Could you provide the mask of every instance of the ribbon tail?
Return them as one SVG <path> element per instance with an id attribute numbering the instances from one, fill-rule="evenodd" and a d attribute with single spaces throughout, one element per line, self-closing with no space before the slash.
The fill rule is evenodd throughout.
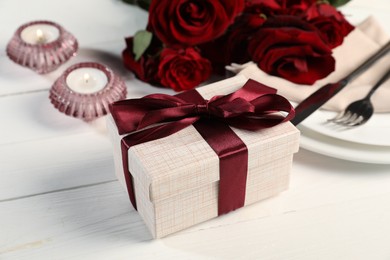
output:
<path id="1" fill-rule="evenodd" d="M 133 206 L 136 211 L 137 209 L 134 187 L 132 175 L 130 173 L 128 169 L 129 168 L 128 161 L 128 149 L 130 148 L 122 138 L 121 142 L 121 146 L 122 162 L 123 169 L 125 181 L 130 201 Z"/>

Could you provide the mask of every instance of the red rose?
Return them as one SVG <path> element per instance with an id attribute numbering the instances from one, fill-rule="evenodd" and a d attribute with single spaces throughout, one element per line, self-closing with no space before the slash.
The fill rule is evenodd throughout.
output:
<path id="1" fill-rule="evenodd" d="M 126 38 L 127 48 L 122 52 L 122 56 L 125 67 L 133 72 L 140 80 L 151 83 L 157 83 L 156 75 L 157 71 L 158 61 L 155 57 L 157 55 L 151 55 L 157 52 L 159 48 L 155 42 L 152 42 L 147 51 L 137 62 L 133 53 L 133 37 Z"/>
<path id="2" fill-rule="evenodd" d="M 258 29 L 253 28 L 247 24 L 247 20 L 245 19 L 240 19 L 241 21 L 234 26 L 231 31 L 228 35 L 226 42 L 225 51 L 225 55 L 226 64 L 229 64 L 233 62 L 242 64 L 247 62 L 251 60 L 251 58 L 248 53 L 247 48 L 248 50 L 248 41 Z"/>
<path id="3" fill-rule="evenodd" d="M 331 50 L 323 41 L 317 32 L 315 27 L 296 17 L 290 16 L 280 16 L 268 19 L 250 40 L 248 49 L 253 61 L 257 63 L 262 70 L 269 74 L 279 76 L 296 83 L 303 84 L 312 84 L 317 80 L 325 77 L 333 71 L 335 67 L 335 61 L 331 54 Z"/>
<path id="4" fill-rule="evenodd" d="M 189 48 L 179 50 L 175 49 L 165 48 L 160 55 L 160 62 L 158 68 L 158 77 L 162 86 L 173 88 L 176 91 L 188 90 L 194 88 L 207 79 L 208 79 L 212 71 L 211 63 L 200 55 L 194 48 L 189 47 Z"/>
<path id="5" fill-rule="evenodd" d="M 233 21 L 236 16 L 243 10 L 245 0 L 173 0 L 167 1 L 153 0 L 149 10 L 149 23 L 148 27 L 154 32 L 161 41 L 170 46 L 191 46 L 206 42 L 216 38 L 222 34 Z"/>
<path id="6" fill-rule="evenodd" d="M 306 15 L 306 19 L 313 25 L 317 28 L 321 36 L 326 43 L 332 48 L 334 48 L 342 44 L 344 37 L 350 33 L 354 28 L 344 17 L 341 13 L 337 11 L 334 7 L 328 4 L 314 4 L 307 10 Z"/>
<path id="7" fill-rule="evenodd" d="M 282 6 L 278 2 L 277 0 L 252 0 L 250 1 L 246 1 L 245 6 L 244 14 L 243 15 L 243 19 L 246 25 L 252 28 L 256 28 L 260 26 L 264 23 L 267 18 L 281 11 Z"/>
<path id="8" fill-rule="evenodd" d="M 212 66 L 213 73 L 221 75 L 225 75 L 226 71 L 225 68 L 226 64 L 229 64 L 229 56 L 227 52 L 227 46 L 226 41 L 227 43 L 227 36 L 231 34 L 229 33 L 230 34 L 225 34 L 218 38 L 212 41 L 207 42 L 198 46 L 197 46 L 201 51 L 203 57 L 207 59 L 211 62 Z"/>
<path id="9" fill-rule="evenodd" d="M 283 11 L 282 13 L 285 14 L 296 15 L 300 15 L 304 13 L 308 8 L 317 2 L 317 0 L 278 0 L 278 1 L 282 7 Z"/>
<path id="10" fill-rule="evenodd" d="M 217 53 L 222 57 L 225 62 L 225 65 L 233 62 L 238 63 L 245 63 L 251 60 L 247 51 L 249 40 L 262 24 L 270 17 L 277 14 L 282 10 L 278 0 L 246 0 L 244 12 L 238 17 L 233 25 L 229 28 L 229 32 L 223 36 L 225 44 L 218 44 L 212 51 L 213 53 Z M 223 48 L 224 54 L 217 50 Z M 204 53 L 208 53 L 207 49 Z"/>

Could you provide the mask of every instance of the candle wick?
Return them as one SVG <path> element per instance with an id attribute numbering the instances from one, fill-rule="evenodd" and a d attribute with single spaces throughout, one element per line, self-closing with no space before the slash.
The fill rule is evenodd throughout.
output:
<path id="1" fill-rule="evenodd" d="M 84 80 L 87 85 L 90 79 L 90 75 L 87 73 L 85 73 L 84 76 Z"/>
<path id="2" fill-rule="evenodd" d="M 46 41 L 45 37 L 42 30 L 38 29 L 37 28 L 36 34 L 37 38 L 37 42 L 40 43 L 45 43 Z"/>

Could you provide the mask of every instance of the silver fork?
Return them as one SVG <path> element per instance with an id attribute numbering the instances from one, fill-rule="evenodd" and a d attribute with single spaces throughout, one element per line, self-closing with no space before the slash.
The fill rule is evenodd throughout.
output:
<path id="1" fill-rule="evenodd" d="M 328 122 L 332 122 L 343 126 L 352 127 L 361 125 L 367 122 L 371 117 L 373 115 L 374 109 L 371 101 L 371 97 L 374 93 L 390 76 L 390 67 L 388 70 L 377 83 L 373 86 L 369 92 L 363 99 L 353 102 L 342 112 L 332 119 L 328 119 Z"/>

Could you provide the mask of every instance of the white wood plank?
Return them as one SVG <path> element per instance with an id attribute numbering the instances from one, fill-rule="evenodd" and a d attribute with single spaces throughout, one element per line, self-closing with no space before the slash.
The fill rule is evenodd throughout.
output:
<path id="1" fill-rule="evenodd" d="M 26 0 L 17 2 L 10 0 L 1 0 L 0 5 L 1 28 L 0 41 L 0 50 L 5 54 L 5 47 L 18 27 L 23 24 L 35 20 L 50 20 L 56 22 L 61 25 L 75 36 L 78 40 L 81 47 L 89 46 L 90 44 L 115 40 L 119 41 L 125 37 L 133 34 L 139 29 L 144 29 L 147 21 L 147 13 L 139 8 L 126 4 L 121 1 L 91 0 L 85 0 L 81 2 L 76 0 L 61 1 L 57 0 L 52 1 L 44 0 L 36 0 L 32 2 Z"/>
<path id="2" fill-rule="evenodd" d="M 0 132 L 1 132 L 1 137 L 0 144 L 11 144 L 16 142 L 50 138 L 72 134 L 91 131 L 91 127 L 82 121 L 71 117 L 66 116 L 54 108 L 50 102 L 47 91 L 42 92 L 32 93 L 23 95 L 11 96 L 0 98 L 0 121 L 2 125 Z"/>
<path id="3" fill-rule="evenodd" d="M 0 141 L 0 145 L 19 142 L 64 136 L 71 134 L 78 133 L 94 132 L 98 128 L 103 129 L 105 126 L 104 117 L 89 124 L 77 119 L 65 115 L 54 108 L 48 97 L 48 91 L 44 90 L 36 92 L 32 92 L 19 95 L 4 96 L 0 98 L 0 117 L 1 127 L 0 132 L 1 136 Z M 134 85 L 132 82 L 128 83 L 128 97 L 138 97 L 157 92 L 162 93 L 173 93 L 173 90 L 151 87 L 134 79 Z"/>
<path id="4" fill-rule="evenodd" d="M 84 61 L 96 61 L 107 65 L 120 75 L 126 79 L 132 78 L 132 74 L 124 69 L 121 58 L 121 53 L 125 46 L 124 38 L 132 35 L 138 30 L 145 28 L 147 20 L 147 13 L 139 8 L 126 4 L 121 1 L 87 0 L 82 3 L 74 0 L 63 2 L 56 1 L 38 0 L 33 2 L 25 1 L 15 5 L 11 0 L 0 1 L 0 15 L 2 24 L 8 26 L 2 26 L 0 37 L 0 97 L 7 95 L 45 89 L 49 89 L 56 79 L 67 68 L 73 64 Z M 67 62 L 52 73 L 41 75 L 12 62 L 5 54 L 6 45 L 19 25 L 34 20 L 42 19 L 52 20 L 60 24 L 75 35 L 79 42 L 79 50 L 78 55 Z"/>
<path id="5" fill-rule="evenodd" d="M 2 226 L 0 236 L 0 259 L 46 259 L 50 258 L 61 259 L 72 256 L 77 257 L 90 253 L 94 250 L 108 249 L 118 243 L 127 244 L 137 241 L 149 240 L 149 235 L 140 218 L 135 211 L 131 210 L 125 194 L 116 182 L 106 184 L 38 196 L 19 200 L 0 203 L 0 222 Z"/>
<path id="6" fill-rule="evenodd" d="M 58 190 L 116 180 L 114 169 L 111 144 L 104 134 L 96 132 L 84 134 L 66 136 L 36 141 L 26 142 L 0 146 L 0 202 L 21 197 L 50 192 Z"/>
<path id="7" fill-rule="evenodd" d="M 291 192 L 207 222 L 160 240 L 152 241 L 140 218 L 130 207 L 125 193 L 121 191 L 119 184 L 115 182 L 91 187 L 65 191 L 8 202 L 0 202 L 0 221 L 3 225 L 0 237 L 0 255 L 7 259 L 39 259 L 60 258 L 106 259 L 135 257 L 146 259 L 156 257 L 160 259 L 172 259 L 173 257 L 219 259 L 306 259 L 387 259 L 390 255 L 387 243 L 390 238 L 390 226 L 388 222 L 390 215 L 390 192 L 344 201 L 340 200 L 323 206 L 305 204 L 307 208 L 302 208 L 302 199 L 298 197 L 291 197 Z M 307 189 L 306 198 L 310 198 L 317 193 L 317 189 Z M 282 203 L 285 197 L 290 197 L 289 203 Z"/>
<path id="8" fill-rule="evenodd" d="M 5 57 L 0 59 L 0 67 L 2 68 L 0 71 L 0 97 L 20 93 L 42 90 L 49 90 L 55 81 L 67 68 L 76 63 L 89 61 L 98 62 L 106 65 L 112 69 L 117 74 L 126 79 L 132 79 L 133 77 L 132 73 L 126 70 L 121 59 L 121 52 L 125 47 L 125 43 L 124 39 L 108 42 L 108 41 L 87 45 L 89 46 L 81 46 L 77 55 L 61 66 L 56 70 L 48 74 L 40 75 L 31 70 L 17 64 Z"/>
<path id="9" fill-rule="evenodd" d="M 390 251 L 388 244 L 390 237 L 390 226 L 388 222 L 390 215 L 390 192 L 384 195 L 342 203 L 337 203 L 319 208 L 313 208 L 306 210 L 280 211 L 273 215 L 248 221 L 244 219 L 240 222 L 233 225 L 221 225 L 194 231 L 194 233 L 178 234 L 164 240 L 164 246 L 178 248 L 185 252 L 189 252 L 193 255 L 211 257 L 217 259 L 330 259 L 390 259 Z M 123 256 L 129 256 L 129 252 L 121 252 Z"/>
<path id="10" fill-rule="evenodd" d="M 110 68 L 125 81 L 128 87 L 129 97 L 139 97 L 153 93 L 167 93 L 174 94 L 173 90 L 149 86 L 150 85 L 140 81 L 134 77 L 133 73 L 125 69 L 121 56 L 122 51 L 125 47 L 125 43 L 124 39 L 113 41 L 96 43 L 85 47 L 81 47 L 77 56 L 71 59 L 56 70 L 48 74 L 41 75 L 36 73 L 13 62 L 9 59 L 5 57 L 0 58 L 0 103 L 2 97 L 46 90 L 49 90 L 59 76 L 69 67 L 74 64 L 81 62 L 96 62 L 104 64 Z"/>

